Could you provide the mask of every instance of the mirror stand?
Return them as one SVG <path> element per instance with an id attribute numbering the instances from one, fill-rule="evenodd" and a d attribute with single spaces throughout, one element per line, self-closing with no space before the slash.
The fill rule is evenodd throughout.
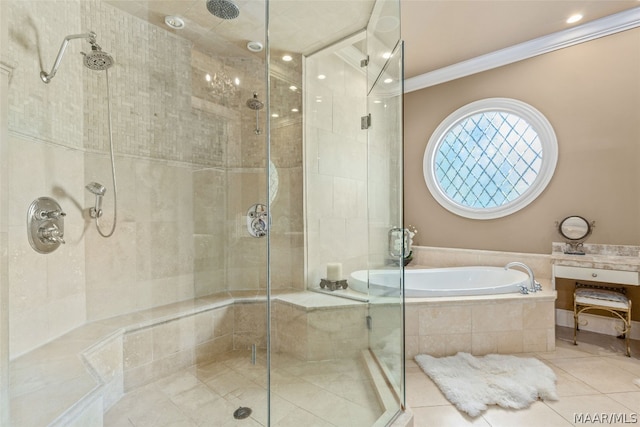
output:
<path id="1" fill-rule="evenodd" d="M 580 216 L 568 216 L 560 222 L 556 222 L 556 226 L 559 232 L 566 240 L 566 247 L 564 251 L 565 254 L 578 255 L 585 255 L 583 248 L 583 242 L 592 232 L 595 225 L 595 221 L 589 222 L 584 218 Z"/>
<path id="2" fill-rule="evenodd" d="M 585 255 L 585 253 L 583 249 L 583 243 L 581 242 L 577 242 L 573 241 L 575 242 L 566 242 L 566 247 L 564 251 L 565 254 L 578 255 Z"/>

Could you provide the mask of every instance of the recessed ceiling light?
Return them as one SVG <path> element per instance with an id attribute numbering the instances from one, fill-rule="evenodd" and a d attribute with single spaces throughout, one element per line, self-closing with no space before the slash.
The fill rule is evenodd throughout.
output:
<path id="1" fill-rule="evenodd" d="M 326 76 L 324 74 L 321 74 L 316 77 L 320 80 L 322 80 L 326 79 Z"/>
<path id="2" fill-rule="evenodd" d="M 388 84 L 394 81 L 393 80 L 392 78 L 388 78 L 384 80 L 384 83 Z"/>
<path id="3" fill-rule="evenodd" d="M 185 23 L 183 19 L 177 16 L 165 16 L 164 20 L 166 25 L 173 29 L 182 29 L 185 27 Z"/>
<path id="4" fill-rule="evenodd" d="M 185 23 L 183 19 L 177 16 L 165 16 L 164 20 L 166 25 L 173 29 L 181 29 L 185 27 Z"/>
<path id="5" fill-rule="evenodd" d="M 247 49 L 251 51 L 252 52 L 261 52 L 263 49 L 263 45 L 261 42 L 257 41 L 249 41 L 247 44 Z"/>
<path id="6" fill-rule="evenodd" d="M 292 61 L 292 56 L 288 55 L 284 55 L 282 58 L 283 61 L 288 62 Z"/>
<path id="7" fill-rule="evenodd" d="M 292 86 L 289 86 L 289 89 L 293 91 L 296 91 L 297 89 L 298 88 L 294 85 L 290 85 Z"/>
<path id="8" fill-rule="evenodd" d="M 271 114 L 271 117 L 276 118 L 280 117 L 279 116 L 279 114 L 275 113 Z"/>
<path id="9" fill-rule="evenodd" d="M 208 82 L 211 82 L 212 80 L 212 79 L 211 75 L 207 73 L 205 76 L 205 80 Z"/>
<path id="10" fill-rule="evenodd" d="M 382 57 L 385 59 L 387 59 L 391 57 L 393 55 L 389 52 L 384 52 L 386 53 L 383 53 Z"/>
<path id="11" fill-rule="evenodd" d="M 238 86 L 240 85 L 240 80 L 237 76 L 234 80 L 235 85 Z"/>
<path id="12" fill-rule="evenodd" d="M 575 14 L 571 16 L 566 20 L 566 23 L 570 24 L 575 23 L 579 21 L 583 18 L 583 15 L 581 14 Z"/>
<path id="13" fill-rule="evenodd" d="M 293 112 L 299 112 L 299 109 L 298 108 L 294 108 L 290 110 Z"/>

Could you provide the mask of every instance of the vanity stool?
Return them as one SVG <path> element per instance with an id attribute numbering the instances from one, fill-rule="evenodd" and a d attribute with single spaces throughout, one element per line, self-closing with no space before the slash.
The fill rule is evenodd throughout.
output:
<path id="1" fill-rule="evenodd" d="M 624 289 L 582 284 L 576 282 L 576 287 L 574 291 L 574 345 L 578 345 L 576 341 L 579 322 L 579 315 L 588 310 L 603 310 L 613 314 L 623 321 L 624 328 L 618 330 L 625 337 L 626 349 L 626 355 L 630 357 L 630 339 L 631 317 L 631 301 L 625 294 Z"/>

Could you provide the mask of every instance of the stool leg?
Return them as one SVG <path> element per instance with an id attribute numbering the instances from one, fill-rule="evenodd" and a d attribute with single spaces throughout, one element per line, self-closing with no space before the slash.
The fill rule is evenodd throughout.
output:
<path id="1" fill-rule="evenodd" d="M 574 322 L 573 341 L 574 345 L 577 345 L 577 340 L 578 320 L 578 315 L 576 307 L 574 303 Z"/>
<path id="2" fill-rule="evenodd" d="M 626 354 L 629 358 L 631 356 L 630 345 L 630 338 L 631 332 L 630 334 L 631 322 L 631 316 L 630 309 L 627 313 L 626 328 L 625 340 L 626 344 Z"/>

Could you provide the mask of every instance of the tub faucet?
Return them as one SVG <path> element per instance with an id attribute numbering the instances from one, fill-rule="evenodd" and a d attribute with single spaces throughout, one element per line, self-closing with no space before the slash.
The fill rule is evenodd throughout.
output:
<path id="1" fill-rule="evenodd" d="M 505 271 L 506 270 L 513 267 L 520 267 L 524 269 L 528 273 L 530 281 L 530 286 L 528 289 L 523 286 L 521 291 L 524 295 L 530 292 L 535 292 L 543 290 L 540 283 L 536 282 L 534 276 L 532 269 L 525 264 L 521 262 L 511 262 L 504 266 Z"/>

